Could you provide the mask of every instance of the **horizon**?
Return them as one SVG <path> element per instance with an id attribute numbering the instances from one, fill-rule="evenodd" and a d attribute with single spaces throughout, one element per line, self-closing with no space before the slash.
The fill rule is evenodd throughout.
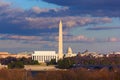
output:
<path id="1" fill-rule="evenodd" d="M 102 1 L 96 0 L 95 1 L 83 0 L 67 1 L 55 0 L 57 1 L 49 0 L 27 0 L 23 1 L 17 0 L 0 0 L 0 52 L 2 51 L 6 51 L 12 53 L 22 52 L 26 51 L 45 50 L 52 50 L 57 52 L 58 50 L 58 30 L 59 20 L 62 20 L 63 24 L 63 27 L 64 53 L 66 52 L 68 47 L 70 46 L 75 53 L 82 52 L 86 50 L 86 49 L 91 52 L 105 53 L 112 52 L 120 52 L 120 35 L 119 37 L 120 31 L 120 23 L 119 25 L 120 19 L 120 11 L 119 9 L 120 5 L 120 1 L 118 0 L 105 0 L 107 1 L 101 0 Z"/>

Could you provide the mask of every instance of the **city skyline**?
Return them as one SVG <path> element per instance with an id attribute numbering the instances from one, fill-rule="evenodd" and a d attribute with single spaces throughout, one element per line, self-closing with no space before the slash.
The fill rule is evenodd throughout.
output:
<path id="1" fill-rule="evenodd" d="M 62 20 L 63 24 L 63 30 L 64 50 L 64 54 L 66 51 L 68 46 L 72 46 L 73 52 L 82 52 L 86 50 L 98 52 L 103 53 L 105 53 L 113 51 L 120 51 L 120 35 L 119 37 L 120 31 L 120 23 L 119 25 L 120 19 L 119 20 L 120 15 L 120 11 L 119 9 L 120 5 L 120 1 L 118 0 L 100 0 L 102 1 L 97 0 L 93 1 L 85 0 L 75 0 L 74 2 L 57 0 L 56 1 L 52 0 L 27 0 L 23 1 L 17 0 L 0 0 L 0 51 L 7 51 L 13 53 L 26 51 L 43 50 L 55 50 L 57 53 L 58 46 L 57 41 L 58 43 L 58 26 L 59 20 Z"/>

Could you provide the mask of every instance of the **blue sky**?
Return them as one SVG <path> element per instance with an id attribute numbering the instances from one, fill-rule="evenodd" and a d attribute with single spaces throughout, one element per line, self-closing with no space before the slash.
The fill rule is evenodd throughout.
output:
<path id="1" fill-rule="evenodd" d="M 54 4 L 50 4 L 40 0 L 23 0 L 25 1 L 19 0 L 6 0 L 4 1 L 11 2 L 12 3 L 12 7 L 19 7 L 27 10 L 33 8 L 31 7 L 37 6 L 41 8 L 56 8 L 54 7 L 58 8 L 61 7 Z"/>
<path id="2" fill-rule="evenodd" d="M 70 45 L 71 46 L 74 52 L 82 52 L 87 49 L 90 51 L 95 51 L 101 53 L 106 53 L 114 51 L 120 51 L 120 35 L 119 37 L 120 31 L 120 23 L 119 25 L 120 19 L 120 9 L 119 11 L 120 5 L 120 1 L 118 0 L 95 0 L 91 1 L 87 0 L 76 0 L 72 1 L 66 0 L 23 0 L 25 1 L 17 0 L 0 0 L 0 51 L 7 51 L 13 53 L 21 52 L 25 51 L 44 50 L 55 50 L 57 53 L 57 46 L 58 42 L 57 38 L 58 34 L 58 26 L 60 18 L 63 22 L 64 40 L 64 51 L 65 53 L 67 49 Z"/>

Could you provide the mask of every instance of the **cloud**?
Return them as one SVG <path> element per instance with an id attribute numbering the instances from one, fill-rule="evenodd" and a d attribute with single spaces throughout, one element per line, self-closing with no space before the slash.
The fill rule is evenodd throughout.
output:
<path id="1" fill-rule="evenodd" d="M 96 42 L 96 39 L 94 38 L 90 38 L 83 35 L 74 36 L 70 35 L 68 35 L 69 33 L 65 31 L 68 29 L 76 27 L 83 27 L 91 24 L 95 25 L 99 24 L 110 23 L 112 22 L 112 18 L 108 17 L 91 17 L 75 16 L 65 16 L 64 14 L 60 14 L 65 12 L 70 8 L 66 7 L 57 9 L 58 8 L 52 9 L 42 9 L 36 6 L 31 9 L 27 11 L 19 8 L 11 8 L 11 4 L 7 5 L 9 6 L 4 7 L 4 5 L 0 6 L 0 39 L 5 40 L 14 40 L 22 42 L 20 43 L 31 44 L 46 44 L 47 46 L 51 46 L 50 42 L 57 42 L 56 38 L 58 35 L 58 28 L 59 20 L 61 19 L 63 22 L 64 40 L 66 42 Z M 64 12 L 61 12 L 62 11 Z"/>
<path id="2" fill-rule="evenodd" d="M 52 11 L 53 12 L 55 12 L 64 11 L 68 9 L 67 7 L 59 8 L 41 8 L 37 6 L 33 6 L 35 7 L 32 7 L 32 9 L 28 10 L 37 14 L 44 13 L 48 13 Z"/>
<path id="3" fill-rule="evenodd" d="M 73 16 L 57 16 L 60 14 L 59 11 L 63 11 L 62 13 L 68 9 L 68 7 L 48 9 L 42 9 L 36 6 L 34 7 L 30 10 L 25 10 L 18 8 L 11 8 L 12 4 L 7 2 L 2 2 L 1 4 L 0 2 L 1 7 L 0 5 L 0 34 L 13 34 L 25 36 L 33 36 L 37 35 L 36 36 L 40 35 L 45 36 L 42 34 L 47 33 L 46 35 L 48 35 L 50 33 L 55 33 L 55 35 L 58 30 L 58 24 L 60 19 L 64 20 L 63 21 L 63 25 L 65 31 L 66 28 L 76 27 L 80 26 L 81 27 L 91 24 L 95 24 L 108 23 L 112 22 L 112 19 L 108 17 L 89 17 Z M 50 15 L 52 15 L 55 14 L 53 18 L 53 16 Z M 54 12 L 56 13 L 53 13 Z"/>
<path id="4" fill-rule="evenodd" d="M 23 44 L 28 44 L 33 45 L 31 44 L 35 45 L 39 45 L 38 44 L 46 46 L 44 45 L 47 45 L 47 47 L 50 46 L 54 46 L 55 48 L 54 43 L 58 42 L 56 41 L 55 40 L 55 36 L 58 36 L 53 34 L 41 36 L 28 36 L 16 35 L 4 34 L 0 34 L 0 41 L 4 41 L 2 40 L 9 41 L 13 41 Z"/>
<path id="5" fill-rule="evenodd" d="M 120 7 L 119 3 L 120 1 L 118 0 L 99 0 L 101 1 L 97 0 L 92 1 L 88 0 L 76 0 L 72 1 L 62 0 L 63 1 L 59 0 L 42 0 L 50 3 L 52 3 L 62 6 L 67 6 L 76 7 L 89 8 L 94 8 L 94 9 L 97 8 L 104 8 L 104 7 L 108 8 L 112 6 L 114 6 L 118 8 L 119 5 Z M 86 7 L 86 5 L 87 5 L 87 6 Z M 95 7 L 95 6 L 96 6 L 97 7 Z"/>
<path id="6" fill-rule="evenodd" d="M 44 36 L 26 36 L 14 35 L 4 34 L 0 34 L 0 44 L 3 45 L 5 45 L 1 47 L 0 45 L 1 48 L 5 48 L 4 50 L 8 49 L 6 48 L 10 49 L 11 49 L 11 47 L 14 49 L 17 49 L 22 50 L 20 49 L 25 50 L 27 49 L 32 50 L 30 49 L 34 50 L 39 48 L 42 49 L 46 49 L 46 48 L 50 49 L 51 48 L 52 49 L 56 47 L 55 44 L 56 46 L 56 40 L 55 42 L 53 38 L 52 40 L 53 36 L 51 38 L 49 35 L 47 36 L 42 37 Z M 6 44 L 10 44 L 13 46 L 6 46 L 8 45 Z"/>
<path id="7" fill-rule="evenodd" d="M 26 36 L 16 35 L 4 34 L 0 34 L 0 39 L 4 39 L 13 40 L 24 40 L 28 41 L 35 40 L 42 40 L 42 37 L 38 36 Z"/>
<path id="8" fill-rule="evenodd" d="M 33 40 L 40 39 L 38 40 L 42 39 L 37 36 L 23 36 L 14 35 L 7 37 L 11 39 L 24 40 Z"/>
<path id="9" fill-rule="evenodd" d="M 120 1 L 118 0 L 92 0 L 94 1 L 86 0 L 75 0 L 71 1 L 67 0 L 43 0 L 43 1 L 54 4 L 62 6 L 68 7 L 70 8 L 63 13 L 66 13 L 68 15 L 85 15 L 100 16 L 120 16 L 119 14 L 120 14 L 119 8 L 120 6 Z"/>
<path id="10" fill-rule="evenodd" d="M 40 17 L 35 17 L 37 18 L 30 17 L 26 17 L 25 19 L 29 24 L 30 28 L 38 28 L 36 29 L 48 27 L 49 28 L 58 28 L 58 24 L 60 19 L 64 20 L 63 21 L 63 24 L 64 28 L 71 27 L 80 26 L 84 26 L 90 24 L 97 24 L 104 23 L 108 23 L 112 22 L 112 19 L 107 17 L 99 18 L 90 17 L 86 17 L 74 16 L 76 17 L 72 16 L 69 16 L 65 17 L 46 17 L 48 18 Z M 35 25 L 37 26 L 34 26 Z"/>
<path id="11" fill-rule="evenodd" d="M 65 43 L 66 42 L 76 42 L 74 43 L 79 42 L 86 43 L 90 42 L 88 43 L 93 42 L 96 40 L 93 38 L 89 38 L 83 35 L 74 36 L 72 35 L 64 35 L 63 39 Z M 53 38 L 56 40 L 54 41 L 58 41 L 58 36 L 57 36 Z"/>
<path id="12" fill-rule="evenodd" d="M 91 27 L 86 29 L 89 30 L 111 30 L 116 29 L 120 29 L 120 27 L 110 27 L 104 26 L 106 27 L 100 26 L 102 27 L 98 26 L 100 27 Z"/>
<path id="13" fill-rule="evenodd" d="M 36 13 L 38 14 L 42 12 L 48 12 L 50 10 L 48 9 L 41 9 L 37 6 L 34 6 L 31 10 Z"/>
<path id="14" fill-rule="evenodd" d="M 63 39 L 65 43 L 70 43 L 68 42 L 72 43 L 70 42 L 77 43 L 75 42 L 80 43 L 101 43 L 114 42 L 120 42 L 120 38 L 116 37 L 111 37 L 103 38 L 89 37 L 88 37 L 84 35 L 79 35 L 75 36 L 71 35 L 67 35 L 69 34 L 67 33 L 66 32 L 63 38 Z M 58 42 L 58 36 L 54 37 L 50 37 L 53 38 L 54 38 L 56 42 L 57 40 Z"/>
<path id="15" fill-rule="evenodd" d="M 110 42 L 120 42 L 120 38 L 111 37 L 110 39 L 109 37 L 107 41 Z"/>
<path id="16" fill-rule="evenodd" d="M 64 37 L 64 41 L 69 42 L 94 42 L 94 38 L 87 38 L 87 37 L 83 35 L 80 35 L 76 36 L 66 36 Z"/>
<path id="17" fill-rule="evenodd" d="M 9 3 L 3 2 L 5 3 L 1 3 L 0 10 L 0 34 L 7 34 L 7 38 L 12 39 L 21 39 L 30 40 L 30 38 L 33 39 L 39 36 L 44 37 L 43 40 L 47 40 L 47 39 L 51 41 L 52 40 L 53 40 L 52 38 L 48 38 L 48 35 L 55 36 L 58 34 L 58 28 L 59 20 L 61 19 L 63 22 L 63 27 L 65 33 L 66 28 L 67 29 L 73 27 L 83 27 L 92 24 L 99 24 L 110 23 L 112 22 L 112 18 L 106 17 L 89 17 L 77 16 L 58 16 L 60 13 L 60 11 L 64 11 L 61 13 L 63 13 L 69 9 L 69 7 L 58 8 L 48 9 L 42 9 L 36 6 L 34 7 L 30 10 L 25 10 L 18 8 L 11 8 L 11 4 Z M 72 41 L 78 40 L 78 42 L 81 38 L 81 36 L 75 36 Z M 84 37 L 83 41 L 86 40 L 86 41 L 90 39 Z M 56 15 L 52 16 L 50 16 L 54 14 Z M 65 34 L 67 35 L 68 34 L 64 33 Z M 9 33 L 9 38 L 8 36 Z M 53 13 L 54 12 L 56 13 Z"/>
<path id="18" fill-rule="evenodd" d="M 78 45 L 89 43 L 98 43 L 98 46 L 102 45 L 100 43 L 100 42 L 104 44 L 105 43 L 119 42 L 120 40 L 119 38 L 112 37 L 110 38 L 103 39 L 101 35 L 99 39 L 96 39 L 96 37 L 90 37 L 89 34 L 84 35 L 84 31 L 86 32 L 85 30 L 78 33 L 83 33 L 83 35 L 78 35 L 74 34 L 74 36 L 70 34 L 69 35 L 69 30 L 72 29 L 74 29 L 76 27 L 85 27 L 80 29 L 84 29 L 87 27 L 85 26 L 89 26 L 88 30 L 104 30 L 119 29 L 119 25 L 118 27 L 100 26 L 97 27 L 97 25 L 101 24 L 103 25 L 107 23 L 112 23 L 112 19 L 114 19 L 110 17 L 120 16 L 120 12 L 117 7 L 118 6 L 117 4 L 115 8 L 112 7 L 115 5 L 113 5 L 109 7 L 108 8 L 103 5 L 102 7 L 94 6 L 97 5 L 101 2 L 97 3 L 98 0 L 94 1 L 88 2 L 87 3 L 88 6 L 84 6 L 87 4 L 83 0 L 84 4 L 78 2 L 81 2 L 78 0 L 74 1 L 66 1 L 60 0 L 64 2 L 59 4 L 60 5 L 63 7 L 59 8 L 41 8 L 37 6 L 35 6 L 29 10 L 25 10 L 20 8 L 17 8 L 13 7 L 11 3 L 7 2 L 5 2 L 5 0 L 0 1 L 0 46 L 1 44 L 0 49 L 3 50 L 9 49 L 6 51 L 13 51 L 20 50 L 24 51 L 29 50 L 48 50 L 52 48 L 53 51 L 56 47 L 56 46 L 58 39 L 58 26 L 60 18 L 63 22 L 64 45 L 69 44 L 74 45 L 73 42 Z M 54 0 L 54 3 L 59 2 L 59 0 Z M 98 4 L 93 5 L 89 5 L 93 3 L 94 2 Z M 85 45 L 87 46 L 82 45 L 87 48 L 88 44 L 87 44 Z M 52 0 L 50 0 L 50 3 L 52 3 Z M 96 27 L 91 27 L 91 25 L 94 26 Z M 66 3 L 69 2 L 70 4 Z M 81 4 L 81 6 L 78 5 Z M 75 2 L 78 1 L 77 3 Z M 88 16 L 91 15 L 93 16 Z"/>
<path id="19" fill-rule="evenodd" d="M 5 2 L 2 0 L 0 2 L 0 8 L 2 6 L 3 7 L 7 7 L 11 5 L 11 3 L 7 2 Z"/>
<path id="20" fill-rule="evenodd" d="M 97 38 L 94 39 L 94 43 L 109 43 L 110 42 L 111 43 L 116 42 L 120 42 L 120 38 L 118 37 L 107 37 L 105 38 L 101 38 L 97 39 Z"/>

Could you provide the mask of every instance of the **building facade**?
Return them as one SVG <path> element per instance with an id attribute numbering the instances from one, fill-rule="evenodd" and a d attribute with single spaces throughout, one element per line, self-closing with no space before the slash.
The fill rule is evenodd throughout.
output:
<path id="1" fill-rule="evenodd" d="M 12 54 L 8 52 L 0 52 L 0 58 L 5 58 L 9 57 L 20 58 L 24 57 L 25 58 L 30 58 L 31 56 L 31 54 L 26 54 L 28 53 L 24 54 Z"/>
<path id="2" fill-rule="evenodd" d="M 48 62 L 52 59 L 56 59 L 57 62 L 58 57 L 58 53 L 57 55 L 55 51 L 34 51 L 34 53 L 32 55 L 32 60 L 36 60 L 40 63 Z"/>
<path id="3" fill-rule="evenodd" d="M 77 55 L 77 54 L 72 52 L 72 48 L 70 47 L 68 47 L 67 54 L 66 52 L 65 57 L 73 57 Z"/>

